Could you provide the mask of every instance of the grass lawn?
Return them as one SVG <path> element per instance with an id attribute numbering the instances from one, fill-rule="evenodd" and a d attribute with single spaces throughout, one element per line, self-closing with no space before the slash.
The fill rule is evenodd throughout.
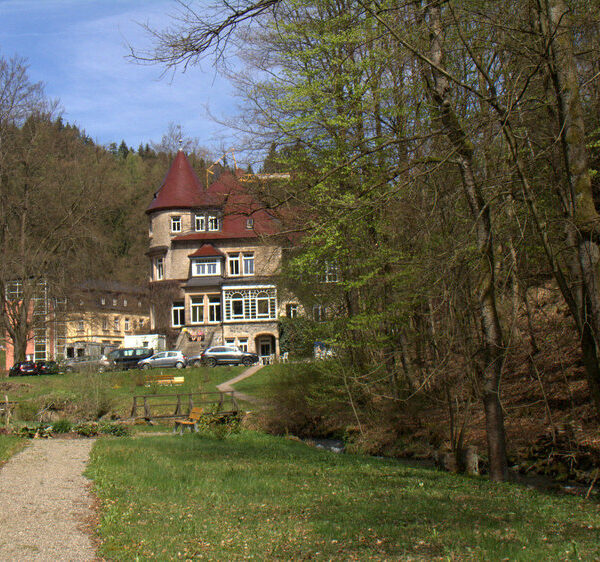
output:
<path id="1" fill-rule="evenodd" d="M 168 436 L 98 440 L 87 472 L 101 501 L 101 555 L 114 560 L 173 560 L 197 558 L 216 560 L 271 559 L 362 560 L 502 559 L 519 560 L 588 560 L 600 558 L 600 506 L 577 498 L 549 496 L 510 484 L 495 485 L 483 479 L 456 476 L 431 470 L 412 468 L 395 461 L 323 452 L 291 440 L 244 431 L 225 440 L 200 435 Z"/>
<path id="2" fill-rule="evenodd" d="M 264 399 L 268 399 L 270 396 L 269 383 L 281 375 L 281 369 L 286 367 L 285 365 L 276 364 L 265 366 L 249 377 L 240 381 L 233 386 L 235 390 L 249 395 Z"/>
<path id="3" fill-rule="evenodd" d="M 63 409 L 67 418 L 77 407 L 79 414 L 86 404 L 92 418 L 95 411 L 107 410 L 116 413 L 122 417 L 127 417 L 131 408 L 133 395 L 159 393 L 164 394 L 214 391 L 217 384 L 234 377 L 242 371 L 244 367 L 219 367 L 215 368 L 201 367 L 182 370 L 172 369 L 155 369 L 148 371 L 131 370 L 123 372 L 95 373 L 73 373 L 27 377 L 14 377 L 0 380 L 0 389 L 9 399 L 21 403 L 15 412 L 15 419 L 34 419 L 35 413 L 52 403 L 59 409 Z M 168 387 L 153 385 L 144 387 L 144 380 L 147 374 L 154 375 L 159 373 L 172 374 L 185 377 L 185 384 Z"/>
<path id="4" fill-rule="evenodd" d="M 13 455 L 25 447 L 28 441 L 24 439 L 11 435 L 4 435 L 0 434 L 0 465 L 7 460 Z"/>

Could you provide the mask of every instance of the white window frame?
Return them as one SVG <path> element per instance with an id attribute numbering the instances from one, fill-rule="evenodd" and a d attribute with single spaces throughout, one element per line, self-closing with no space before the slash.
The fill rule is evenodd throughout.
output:
<path id="1" fill-rule="evenodd" d="M 255 267 L 254 252 L 248 252 L 243 254 L 242 259 L 242 270 L 244 276 L 253 276 L 255 271 Z"/>
<path id="2" fill-rule="evenodd" d="M 170 217 L 171 231 L 173 233 L 178 233 L 182 232 L 182 219 L 181 215 L 174 215 Z"/>
<path id="3" fill-rule="evenodd" d="M 218 258 L 203 259 L 193 258 L 192 261 L 192 277 L 210 276 L 221 275 L 221 260 Z"/>
<path id="4" fill-rule="evenodd" d="M 277 294 L 275 286 L 271 286 L 227 287 L 223 287 L 223 322 L 256 321 L 272 321 L 277 319 Z M 266 311 L 264 306 L 266 303 Z"/>
<path id="5" fill-rule="evenodd" d="M 120 318 L 119 316 L 115 316 L 113 320 L 113 331 L 120 331 Z"/>
<path id="6" fill-rule="evenodd" d="M 154 265 L 155 265 L 154 270 L 155 268 L 155 280 L 159 281 L 164 279 L 164 257 L 156 257 Z"/>
<path id="7" fill-rule="evenodd" d="M 212 215 L 208 215 L 207 226 L 208 231 L 214 232 L 215 231 L 219 231 L 220 229 L 219 218 L 217 215 L 211 214 Z"/>
<path id="8" fill-rule="evenodd" d="M 288 303 L 286 306 L 286 312 L 288 317 L 291 318 L 296 318 L 298 315 L 298 304 L 296 303 Z"/>
<path id="9" fill-rule="evenodd" d="M 130 329 L 130 319 L 126 317 L 124 320 L 124 329 L 125 331 L 129 331 Z"/>
<path id="10" fill-rule="evenodd" d="M 190 297 L 190 324 L 204 324 L 204 295 L 197 295 Z"/>
<path id="11" fill-rule="evenodd" d="M 208 323 L 220 323 L 222 320 L 222 303 L 220 295 L 208 295 Z"/>
<path id="12" fill-rule="evenodd" d="M 236 277 L 241 276 L 241 263 L 240 254 L 228 254 L 228 275 L 231 277 Z"/>
<path id="13" fill-rule="evenodd" d="M 180 327 L 185 325 L 185 303 L 182 301 L 177 301 L 172 303 L 171 312 L 171 323 L 172 327 Z"/>
<path id="14" fill-rule="evenodd" d="M 198 232 L 202 232 L 206 230 L 206 217 L 204 214 L 200 214 L 196 213 L 195 216 L 195 231 Z"/>
<path id="15" fill-rule="evenodd" d="M 248 352 L 248 338 L 239 338 L 238 336 L 238 344 L 237 346 L 241 351 Z"/>

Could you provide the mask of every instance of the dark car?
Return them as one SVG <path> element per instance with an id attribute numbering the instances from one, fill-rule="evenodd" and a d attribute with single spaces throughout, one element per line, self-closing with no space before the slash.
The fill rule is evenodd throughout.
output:
<path id="1" fill-rule="evenodd" d="M 36 375 L 37 371 L 36 364 L 32 361 L 17 362 L 9 371 L 9 376 L 17 376 Z"/>
<path id="2" fill-rule="evenodd" d="M 41 360 L 35 362 L 36 368 L 36 374 L 41 375 L 51 375 L 59 373 L 59 369 L 58 365 L 56 361 L 46 360 Z"/>
<path id="3" fill-rule="evenodd" d="M 225 364 L 250 366 L 258 362 L 259 358 L 257 354 L 243 351 L 234 346 L 217 346 L 209 348 L 202 352 L 200 356 L 193 357 L 189 359 L 190 364 L 197 366 L 204 364 L 212 367 L 218 364 Z"/>
<path id="4" fill-rule="evenodd" d="M 150 357 L 154 354 L 154 350 L 151 348 L 143 348 L 123 348 L 117 349 L 109 353 L 107 357 L 111 367 L 116 370 L 126 370 L 138 367 L 138 362 L 142 360 Z"/>

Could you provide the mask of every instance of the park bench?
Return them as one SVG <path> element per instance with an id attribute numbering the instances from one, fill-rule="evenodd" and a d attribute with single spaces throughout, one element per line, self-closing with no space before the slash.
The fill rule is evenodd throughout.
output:
<path id="1" fill-rule="evenodd" d="M 179 433 L 182 434 L 185 427 L 190 427 L 190 430 L 195 432 L 198 430 L 197 425 L 199 421 L 203 414 L 203 409 L 199 407 L 194 407 L 190 412 L 188 418 L 183 420 L 175 420 L 174 424 L 174 428 L 173 432 L 176 433 L 179 429 Z"/>
<path id="2" fill-rule="evenodd" d="M 182 376 L 168 375 L 164 375 L 147 375 L 145 378 L 145 386 L 150 386 L 154 384 L 159 385 L 180 385 L 184 383 L 186 379 Z"/>

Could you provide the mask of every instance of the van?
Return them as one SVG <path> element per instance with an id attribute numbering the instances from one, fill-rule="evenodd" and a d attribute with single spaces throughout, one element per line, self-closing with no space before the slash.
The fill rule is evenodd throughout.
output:
<path id="1" fill-rule="evenodd" d="M 136 368 L 139 361 L 150 357 L 154 354 L 154 350 L 151 348 L 146 348 L 142 347 L 140 348 L 119 348 L 109 353 L 107 357 L 111 365 L 114 370 L 126 370 L 132 368 Z"/>

